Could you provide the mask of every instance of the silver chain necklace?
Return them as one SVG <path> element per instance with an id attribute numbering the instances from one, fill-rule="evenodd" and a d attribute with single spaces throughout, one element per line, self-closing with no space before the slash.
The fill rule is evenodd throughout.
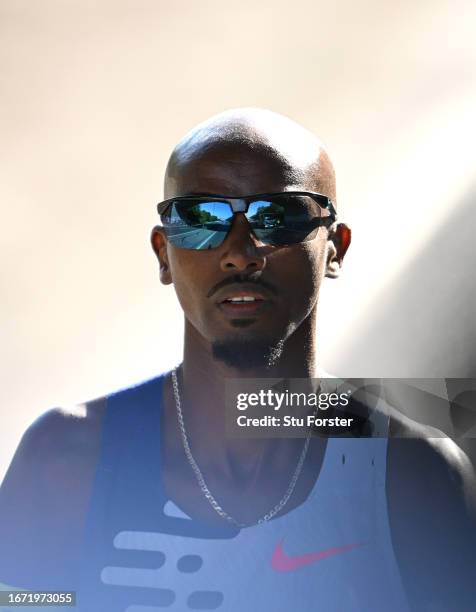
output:
<path id="1" fill-rule="evenodd" d="M 254 524 L 260 524 L 268 521 L 284 508 L 291 496 L 294 490 L 306 457 L 310 441 L 312 431 L 309 429 L 302 451 L 286 492 L 279 502 L 266 514 L 253 523 L 248 524 L 244 524 L 236 520 L 221 507 L 209 489 L 202 473 L 191 451 L 188 438 L 185 427 L 181 404 L 179 388 L 177 376 L 177 366 L 172 372 L 172 376 L 173 388 L 178 420 L 184 451 L 188 461 L 191 466 L 197 480 L 200 489 L 209 503 L 219 516 L 236 526 L 241 528 L 248 527 Z"/>

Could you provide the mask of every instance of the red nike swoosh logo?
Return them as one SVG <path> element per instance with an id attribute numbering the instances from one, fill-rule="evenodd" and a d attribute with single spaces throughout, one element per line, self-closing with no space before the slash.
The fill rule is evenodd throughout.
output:
<path id="1" fill-rule="evenodd" d="M 272 567 L 275 571 L 286 572 L 294 571 L 302 567 L 323 559 L 351 550 L 362 545 L 359 543 L 340 546 L 331 548 L 317 552 L 313 552 L 298 556 L 288 556 L 283 549 L 283 540 L 277 544 L 277 545 L 273 553 L 271 563 Z"/>

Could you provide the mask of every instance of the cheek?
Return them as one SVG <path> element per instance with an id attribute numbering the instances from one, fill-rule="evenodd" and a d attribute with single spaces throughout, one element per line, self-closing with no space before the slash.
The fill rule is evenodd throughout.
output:
<path id="1" fill-rule="evenodd" d="M 194 295 L 194 281 L 197 276 L 197 271 L 189 252 L 169 247 L 168 254 L 169 263 L 172 280 L 177 297 L 183 309 L 187 310 L 188 305 L 193 303 Z"/>
<path id="2" fill-rule="evenodd" d="M 282 272 L 281 277 L 285 286 L 289 287 L 288 297 L 289 301 L 301 310 L 307 310 L 314 305 L 318 295 L 319 288 L 323 278 L 325 270 L 325 246 L 316 241 L 305 242 L 295 246 L 284 249 L 280 252 L 275 262 L 277 269 L 281 268 Z"/>
<path id="3" fill-rule="evenodd" d="M 169 247 L 168 256 L 171 275 L 177 297 L 182 308 L 186 316 L 195 323 L 197 318 L 193 313 L 199 310 L 200 305 L 205 298 L 207 292 L 213 284 L 209 272 L 213 268 L 208 256 L 210 254 L 205 251 L 201 252 L 191 251 Z"/>
<path id="4" fill-rule="evenodd" d="M 317 298 L 318 292 L 325 274 L 326 254 L 326 242 L 316 239 L 315 241 L 311 241 L 302 245 L 302 252 L 303 266 L 309 273 L 308 284 L 313 295 Z"/>

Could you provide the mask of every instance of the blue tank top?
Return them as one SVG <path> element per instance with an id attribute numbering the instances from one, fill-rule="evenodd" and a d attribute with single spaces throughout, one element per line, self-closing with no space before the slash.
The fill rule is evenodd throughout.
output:
<path id="1" fill-rule="evenodd" d="M 287 612 L 291 610 L 333 612 L 401 612 L 408 609 L 391 541 L 385 489 L 387 438 L 330 438 L 319 476 L 306 501 L 286 514 L 265 523 L 241 529 L 227 524 L 212 526 L 188 517 L 166 496 L 161 480 L 159 434 L 163 376 L 109 396 L 103 429 L 102 452 L 96 475 L 83 546 L 77 604 L 80 612 L 145 612 L 207 610 L 226 612 Z M 375 425 L 381 429 L 389 426 L 385 416 Z"/>

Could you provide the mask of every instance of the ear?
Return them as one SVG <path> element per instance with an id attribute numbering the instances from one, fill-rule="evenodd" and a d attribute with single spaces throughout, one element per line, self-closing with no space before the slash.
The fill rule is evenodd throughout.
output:
<path id="1" fill-rule="evenodd" d="M 351 243 L 351 231 L 349 227 L 342 223 L 329 230 L 328 241 L 329 241 L 328 250 L 328 255 L 326 269 L 326 277 L 331 278 L 338 278 L 344 257 Z"/>
<path id="2" fill-rule="evenodd" d="M 163 284 L 167 285 L 173 282 L 170 270 L 167 251 L 167 239 L 165 234 L 163 228 L 159 226 L 155 226 L 151 233 L 151 244 L 159 262 L 160 270 L 160 279 Z"/>

